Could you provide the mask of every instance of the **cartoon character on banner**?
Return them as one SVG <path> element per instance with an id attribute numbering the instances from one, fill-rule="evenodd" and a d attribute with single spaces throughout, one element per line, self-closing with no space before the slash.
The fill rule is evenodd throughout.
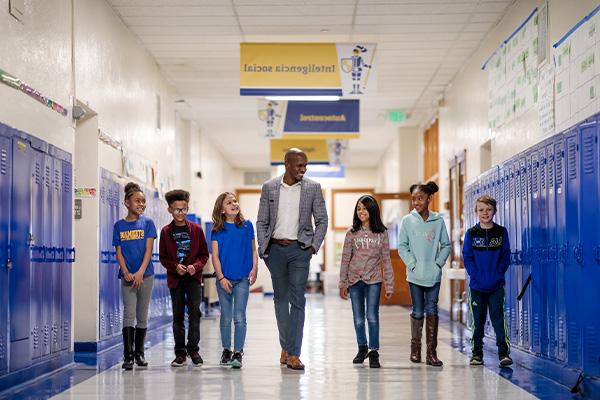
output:
<path id="1" fill-rule="evenodd" d="M 361 80 L 363 68 L 367 68 L 371 69 L 374 55 L 374 50 L 371 59 L 371 64 L 366 63 L 360 54 L 367 52 L 367 48 L 361 45 L 356 45 L 352 52 L 353 54 L 351 58 L 341 58 L 341 67 L 343 72 L 347 73 L 351 73 L 353 85 L 353 88 L 350 94 L 364 94 L 360 89 Z M 368 72 L 362 89 L 366 89 L 369 75 Z"/>
<path id="2" fill-rule="evenodd" d="M 347 149 L 348 145 L 348 140 L 335 139 L 335 140 L 328 140 L 329 160 L 329 164 L 334 166 L 338 166 L 342 165 L 343 161 L 343 152 Z"/>
<path id="3" fill-rule="evenodd" d="M 265 121 L 267 126 L 267 130 L 266 137 L 275 137 L 274 124 L 276 118 L 281 118 L 281 115 L 276 113 L 275 107 L 279 104 L 274 101 L 269 101 L 267 104 L 267 108 L 259 110 L 258 116 L 261 121 Z"/>

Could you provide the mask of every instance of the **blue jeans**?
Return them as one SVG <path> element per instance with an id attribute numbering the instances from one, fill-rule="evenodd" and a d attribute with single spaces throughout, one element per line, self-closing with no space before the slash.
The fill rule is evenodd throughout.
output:
<path id="1" fill-rule="evenodd" d="M 308 277 L 310 260 L 312 256 L 310 249 L 302 249 L 297 241 L 285 246 L 272 243 L 265 262 L 271 274 L 274 293 L 274 304 L 281 348 L 288 351 L 289 355 L 300 356 L 303 337 L 303 332 L 305 317 L 305 290 Z"/>
<path id="2" fill-rule="evenodd" d="M 422 286 L 409 282 L 410 291 L 413 309 L 411 316 L 415 319 L 419 320 L 423 319 L 425 315 L 434 316 L 438 316 L 438 306 L 437 306 L 439 298 L 440 282 L 431 287 Z"/>
<path id="3" fill-rule="evenodd" d="M 368 347 L 373 350 L 379 350 L 379 308 L 381 289 L 381 283 L 367 284 L 362 281 L 360 281 L 349 287 L 349 293 L 352 305 L 354 324 L 358 345 L 363 346 L 367 346 L 367 339 L 365 331 L 365 302 L 366 304 L 366 318 L 368 325 L 369 340 Z"/>
<path id="4" fill-rule="evenodd" d="M 229 280 L 233 286 L 231 293 L 227 293 L 221 286 L 219 282 L 216 284 L 221 311 L 220 322 L 220 329 L 222 344 L 223 348 L 231 349 L 231 323 L 233 318 L 234 326 L 234 351 L 243 351 L 246 334 L 247 323 L 246 322 L 246 310 L 249 294 L 249 280 L 246 278 L 239 280 Z"/>

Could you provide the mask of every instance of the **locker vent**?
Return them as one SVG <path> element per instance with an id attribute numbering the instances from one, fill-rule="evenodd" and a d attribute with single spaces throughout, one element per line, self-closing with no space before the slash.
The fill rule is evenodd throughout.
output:
<path id="1" fill-rule="evenodd" d="M 71 180 L 70 175 L 66 172 L 64 172 L 63 175 L 63 182 L 64 192 L 66 193 L 70 193 L 71 191 Z"/>
<path id="2" fill-rule="evenodd" d="M 509 185 L 510 199 L 513 200 L 514 200 L 515 196 L 515 192 L 514 175 L 511 171 L 508 187 Z"/>
<path id="3" fill-rule="evenodd" d="M 36 325 L 33 329 L 33 349 L 36 350 L 38 349 L 40 344 L 39 341 L 39 327 Z"/>
<path id="4" fill-rule="evenodd" d="M 48 166 L 46 166 L 45 171 L 45 182 L 44 182 L 46 187 L 49 188 L 50 188 L 51 174 L 50 167 Z"/>
<path id="5" fill-rule="evenodd" d="M 53 178 L 54 188 L 57 191 L 61 190 L 60 189 L 60 174 L 58 170 L 56 168 L 54 171 L 54 180 Z"/>
<path id="6" fill-rule="evenodd" d="M 6 149 L 1 149 L 0 154 L 0 173 L 4 175 L 7 174 L 8 158 L 8 153 Z"/>
<path id="7" fill-rule="evenodd" d="M 562 316 L 558 318 L 558 331 L 559 353 L 559 360 L 564 361 L 564 354 L 566 337 L 565 336 L 565 321 L 563 317 Z"/>
<path id="8" fill-rule="evenodd" d="M 0 360 L 6 360 L 6 337 L 2 334 L 0 332 Z"/>
<path id="9" fill-rule="evenodd" d="M 577 177 L 577 173 L 576 166 L 577 168 L 576 155 L 577 151 L 576 144 L 573 140 L 568 143 L 567 155 L 568 161 L 567 169 L 568 167 L 568 178 L 570 179 L 574 179 Z"/>
<path id="10" fill-rule="evenodd" d="M 583 157 L 583 173 L 588 174 L 594 173 L 595 170 L 594 165 L 594 137 L 590 135 L 583 137 L 582 149 Z"/>
<path id="11" fill-rule="evenodd" d="M 596 330 L 593 325 L 589 325 L 585 327 L 584 348 L 584 370 L 587 370 L 591 372 L 597 370 L 599 361 L 598 357 L 597 346 L 597 337 Z"/>
<path id="12" fill-rule="evenodd" d="M 563 183 L 563 164 L 564 158 L 562 153 L 562 149 L 558 149 L 556 153 L 556 182 L 558 187 L 562 187 Z"/>
<path id="13" fill-rule="evenodd" d="M 39 162 L 37 160 L 35 163 L 35 182 L 38 186 L 41 182 L 41 178 L 42 180 L 41 173 L 41 166 Z"/>
<path id="14" fill-rule="evenodd" d="M 548 167 L 547 165 L 548 171 L 548 184 L 551 189 L 553 189 L 555 185 L 555 168 L 554 157 L 552 154 L 549 158 Z"/>
<path id="15" fill-rule="evenodd" d="M 540 180 L 541 190 L 545 190 L 546 189 L 547 169 L 546 160 L 545 162 L 545 159 L 540 168 Z"/>
<path id="16" fill-rule="evenodd" d="M 567 335 L 568 335 L 567 346 L 568 353 L 567 356 L 569 364 L 574 365 L 578 365 L 580 357 L 579 356 L 579 332 L 577 324 L 575 321 L 571 321 L 568 326 L 568 330 Z"/>
<path id="17" fill-rule="evenodd" d="M 66 343 L 70 343 L 71 336 L 70 329 L 70 323 L 68 320 L 64 320 L 66 321 L 63 321 L 63 342 Z"/>

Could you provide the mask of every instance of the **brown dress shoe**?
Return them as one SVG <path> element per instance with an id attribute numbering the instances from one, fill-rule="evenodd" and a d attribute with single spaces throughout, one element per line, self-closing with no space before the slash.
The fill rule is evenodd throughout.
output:
<path id="1" fill-rule="evenodd" d="M 305 366 L 304 365 L 300 360 L 298 356 L 289 356 L 287 360 L 287 368 L 290 368 L 294 370 L 304 370 Z"/>
<path id="2" fill-rule="evenodd" d="M 287 364 L 288 358 L 289 356 L 287 350 L 283 350 L 281 351 L 280 360 L 280 364 L 285 365 Z"/>

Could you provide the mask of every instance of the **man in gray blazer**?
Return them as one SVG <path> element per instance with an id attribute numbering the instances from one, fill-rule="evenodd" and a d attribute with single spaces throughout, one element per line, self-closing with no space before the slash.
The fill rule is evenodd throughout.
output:
<path id="1" fill-rule="evenodd" d="M 285 153 L 285 174 L 263 183 L 258 214 L 256 222 L 259 256 L 264 259 L 271 274 L 274 292 L 275 311 L 279 333 L 280 344 L 282 349 L 280 362 L 289 368 L 301 370 L 305 367 L 299 359 L 302 343 L 305 314 L 305 290 L 309 272 L 310 259 L 320 248 L 326 234 L 328 223 L 327 211 L 320 184 L 309 179 L 303 179 L 308 161 L 305 153 L 294 148 Z M 315 223 L 314 231 L 312 223 L 313 216 Z"/>

